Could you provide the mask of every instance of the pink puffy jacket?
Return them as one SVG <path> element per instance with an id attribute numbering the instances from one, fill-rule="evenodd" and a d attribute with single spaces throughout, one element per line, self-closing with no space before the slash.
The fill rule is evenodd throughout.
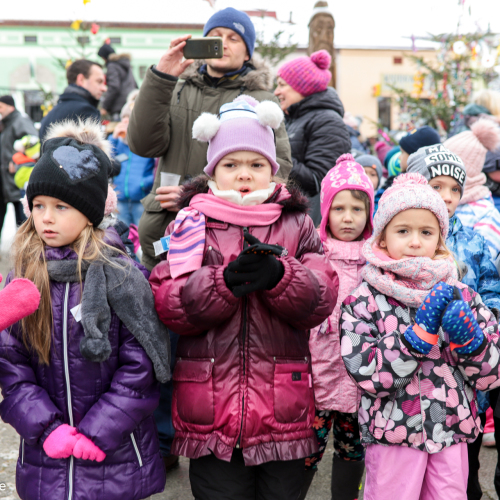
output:
<path id="1" fill-rule="evenodd" d="M 361 271 L 366 261 L 362 254 L 362 248 L 365 241 L 344 242 L 328 238 L 323 244 L 325 252 L 333 269 L 339 277 L 339 291 L 336 305 L 330 317 L 321 325 L 313 329 L 310 336 L 309 345 L 312 360 L 313 382 L 315 397 L 315 405 L 318 410 L 335 410 L 346 413 L 354 413 L 358 411 L 360 391 L 348 374 L 341 356 L 339 322 L 342 301 L 353 292 L 362 282 Z"/>
<path id="2" fill-rule="evenodd" d="M 246 465 L 303 458 L 317 451 L 317 444 L 313 433 L 314 405 L 307 331 L 322 322 L 330 315 L 337 298 L 337 280 L 323 253 L 321 242 L 310 218 L 305 213 L 304 199 L 297 190 L 289 188 L 292 198 L 283 202 L 279 201 L 279 190 L 273 196 L 284 206 L 281 217 L 270 226 L 247 228 L 259 241 L 283 245 L 290 253 L 281 260 L 284 266 L 284 277 L 273 290 L 252 293 L 242 298 L 236 298 L 225 285 L 223 270 L 243 249 L 243 228 L 211 219 L 207 220 L 204 260 L 201 269 L 172 279 L 168 261 L 163 261 L 154 268 L 150 279 L 159 316 L 170 329 L 180 335 L 177 351 L 177 361 L 173 375 L 172 416 L 176 431 L 171 453 L 197 459 L 212 452 L 221 460 L 230 461 L 234 447 L 242 448 Z M 208 190 L 206 184 L 195 179 L 183 188 L 183 200 L 186 205 L 194 194 Z M 173 222 L 166 231 L 172 231 Z"/>

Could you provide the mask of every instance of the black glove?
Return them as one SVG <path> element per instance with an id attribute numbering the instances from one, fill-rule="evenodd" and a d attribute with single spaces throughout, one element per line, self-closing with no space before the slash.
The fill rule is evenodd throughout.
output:
<path id="1" fill-rule="evenodd" d="M 232 292 L 235 297 L 241 297 L 247 294 L 260 290 L 271 290 L 280 282 L 284 274 L 284 268 L 282 263 L 276 259 L 275 255 L 282 256 L 287 254 L 286 250 L 278 245 L 270 245 L 261 243 L 259 240 L 248 233 L 245 233 L 245 240 L 252 245 L 242 251 L 235 261 L 230 262 L 224 271 L 224 277 L 226 285 Z"/>

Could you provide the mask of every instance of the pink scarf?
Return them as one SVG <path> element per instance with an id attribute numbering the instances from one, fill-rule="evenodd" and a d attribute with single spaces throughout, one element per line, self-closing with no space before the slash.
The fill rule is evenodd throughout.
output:
<path id="1" fill-rule="evenodd" d="M 171 235 L 169 250 L 167 258 L 170 264 L 171 276 L 174 278 L 201 268 L 204 254 L 206 225 L 206 216 L 217 220 L 242 227 L 251 226 L 269 226 L 278 220 L 281 215 L 283 207 L 279 202 L 286 200 L 291 197 L 285 186 L 280 185 L 273 194 L 276 198 L 276 202 L 250 206 L 240 206 L 225 200 L 218 198 L 211 193 L 195 195 L 191 200 L 189 206 L 178 212 L 174 225 L 174 230 Z"/>
<path id="2" fill-rule="evenodd" d="M 454 286 L 458 281 L 457 271 L 453 258 L 433 260 L 427 257 L 419 257 L 394 260 L 382 252 L 372 236 L 365 244 L 363 248 L 363 253 L 368 263 L 362 271 L 362 275 L 365 281 L 386 296 L 391 297 L 412 308 L 418 308 L 435 284 L 443 281 Z"/>

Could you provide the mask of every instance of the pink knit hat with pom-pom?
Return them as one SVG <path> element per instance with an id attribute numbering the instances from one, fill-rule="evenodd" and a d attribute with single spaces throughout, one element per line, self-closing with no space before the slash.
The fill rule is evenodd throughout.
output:
<path id="1" fill-rule="evenodd" d="M 324 178 L 321 185 L 320 200 L 321 213 L 322 219 L 320 225 L 320 237 L 323 242 L 327 240 L 327 227 L 329 219 L 329 213 L 333 200 L 337 193 L 344 190 L 356 190 L 365 192 L 368 196 L 370 200 L 370 208 L 369 221 L 363 233 L 363 238 L 366 239 L 371 236 L 371 229 L 373 219 L 374 203 L 374 191 L 372 183 L 366 174 L 363 167 L 355 161 L 354 157 L 350 154 L 343 154 L 337 160 L 335 167 L 330 170 Z"/>
<path id="2" fill-rule="evenodd" d="M 278 70 L 277 75 L 281 78 L 296 91 L 305 97 L 326 90 L 331 79 L 332 75 L 329 69 L 331 62 L 331 55 L 325 50 L 321 50 L 313 53 L 310 57 L 299 57 L 284 64 Z"/>
<path id="3" fill-rule="evenodd" d="M 460 157 L 464 164 L 467 175 L 463 195 L 460 201 L 460 205 L 476 201 L 490 195 L 490 190 L 484 185 L 486 181 L 486 175 L 482 172 L 487 152 L 495 150 L 500 145 L 500 129 L 497 124 L 489 120 L 484 119 L 480 119 L 472 125 L 470 131 L 465 131 L 452 137 L 444 142 L 445 147 Z"/>
<path id="4" fill-rule="evenodd" d="M 429 186 L 425 177 L 418 173 L 410 173 L 397 176 L 391 187 L 387 189 L 380 199 L 377 211 L 374 218 L 374 227 L 373 236 L 375 239 L 382 233 L 384 229 L 395 216 L 403 211 L 411 209 L 425 209 L 431 211 L 436 217 L 439 223 L 443 238 L 446 239 L 448 234 L 449 222 L 448 212 L 445 203 L 437 192 Z"/>
<path id="5" fill-rule="evenodd" d="M 218 116 L 210 113 L 202 113 L 193 124 L 193 138 L 199 141 L 209 143 L 207 154 L 207 166 L 203 169 L 207 175 L 212 176 L 219 161 L 228 154 L 238 151 L 251 151 L 263 155 L 270 162 L 273 176 L 277 173 L 279 166 L 276 160 L 276 151 L 275 138 L 273 130 L 279 127 L 284 117 L 282 109 L 274 102 L 270 101 L 260 102 L 248 95 L 241 95 L 234 100 L 221 106 Z"/>

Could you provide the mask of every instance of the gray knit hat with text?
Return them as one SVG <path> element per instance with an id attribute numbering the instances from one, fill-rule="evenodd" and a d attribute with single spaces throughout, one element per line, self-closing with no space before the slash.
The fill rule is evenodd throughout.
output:
<path id="1" fill-rule="evenodd" d="M 456 180 L 460 187 L 462 196 L 464 186 L 466 179 L 466 172 L 464 164 L 461 158 L 440 144 L 430 146 L 426 146 L 419 149 L 414 153 L 409 156 L 407 163 L 407 173 L 418 173 L 422 175 L 429 181 L 434 178 L 440 176 L 449 176 Z"/>

